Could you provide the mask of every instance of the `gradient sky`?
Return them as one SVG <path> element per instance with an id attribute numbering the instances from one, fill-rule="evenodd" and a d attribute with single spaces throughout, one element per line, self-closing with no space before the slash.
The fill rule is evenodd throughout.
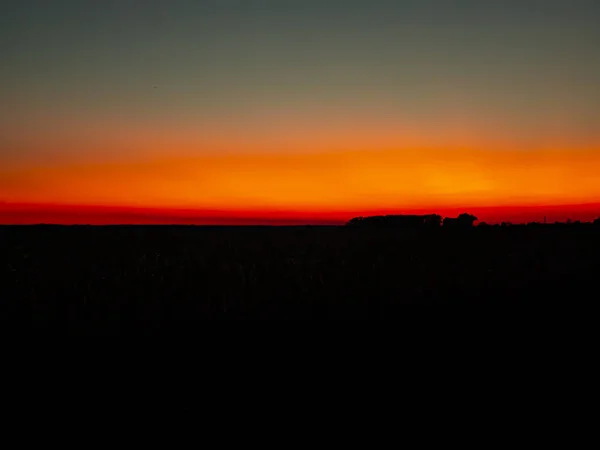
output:
<path id="1" fill-rule="evenodd" d="M 196 211 L 195 218 L 203 211 L 219 211 L 218 217 L 249 215 L 258 220 L 297 217 L 299 221 L 367 211 L 397 211 L 499 208 L 507 214 L 530 206 L 540 220 L 540 205 L 571 205 L 576 218 L 578 204 L 600 203 L 600 2 L 596 0 L 156 0 L 3 0 L 0 4 L 0 200 L 0 222 L 24 221 L 15 211 L 27 204 L 52 218 L 48 205 Z"/>

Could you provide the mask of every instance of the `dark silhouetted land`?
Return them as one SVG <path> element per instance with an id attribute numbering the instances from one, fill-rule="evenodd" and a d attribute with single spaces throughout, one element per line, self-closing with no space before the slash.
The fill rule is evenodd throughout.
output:
<path id="1" fill-rule="evenodd" d="M 399 229 L 392 227 L 227 227 L 143 226 L 72 227 L 54 226 L 0 227 L 0 261 L 1 317 L 10 320 L 23 319 L 35 327 L 56 326 L 76 331 L 120 330 L 136 322 L 159 327 L 178 321 L 221 318 L 395 318 L 406 305 L 419 304 L 540 306 L 590 302 L 596 290 L 600 264 L 600 227 L 592 224 L 572 224 L 512 226 L 479 226 L 468 229 L 448 228 Z"/>

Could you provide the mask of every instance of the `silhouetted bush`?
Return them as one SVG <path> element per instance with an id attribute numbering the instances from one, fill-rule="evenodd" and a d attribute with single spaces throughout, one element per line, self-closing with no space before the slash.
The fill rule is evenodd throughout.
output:
<path id="1" fill-rule="evenodd" d="M 459 228 L 469 228 L 473 227 L 474 222 L 478 220 L 476 216 L 466 213 L 462 213 L 456 218 L 445 218 L 442 224 L 446 227 Z"/>

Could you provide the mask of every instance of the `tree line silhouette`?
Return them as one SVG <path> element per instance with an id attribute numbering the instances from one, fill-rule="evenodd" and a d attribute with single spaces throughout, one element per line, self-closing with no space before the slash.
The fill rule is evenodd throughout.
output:
<path id="1" fill-rule="evenodd" d="M 468 229 L 473 228 L 478 219 L 476 216 L 465 212 L 455 217 L 443 217 L 437 214 L 413 215 L 392 215 L 360 216 L 353 218 L 345 224 L 349 227 L 362 227 L 366 228 L 383 227 L 411 228 L 426 229 L 445 227 L 455 229 Z M 565 222 L 554 222 L 554 225 L 565 225 L 563 226 L 590 224 L 590 222 L 571 221 L 570 219 Z M 480 222 L 477 226 L 483 228 L 495 226 L 506 227 L 514 225 L 509 222 L 503 222 L 497 225 L 490 225 L 484 222 Z M 533 226 L 538 225 L 549 225 L 545 223 L 531 222 L 523 225 Z M 600 217 L 591 222 L 592 225 L 600 227 Z"/>

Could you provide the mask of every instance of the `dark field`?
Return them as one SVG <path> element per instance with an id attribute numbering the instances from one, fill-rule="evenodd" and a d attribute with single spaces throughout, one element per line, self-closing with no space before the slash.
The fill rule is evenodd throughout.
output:
<path id="1" fill-rule="evenodd" d="M 418 231 L 349 229 L 341 227 L 242 227 L 238 228 L 174 227 L 0 227 L 0 272 L 1 316 L 9 321 L 26 320 L 28 324 L 41 327 L 48 325 L 84 330 L 105 327 L 113 329 L 140 323 L 152 326 L 167 325 L 173 321 L 215 318 L 391 318 L 401 314 L 404 305 L 417 304 L 546 306 L 585 303 L 595 300 L 599 278 L 600 228 L 584 224 L 564 226 L 537 226 L 476 228 L 471 230 L 428 230 Z"/>

